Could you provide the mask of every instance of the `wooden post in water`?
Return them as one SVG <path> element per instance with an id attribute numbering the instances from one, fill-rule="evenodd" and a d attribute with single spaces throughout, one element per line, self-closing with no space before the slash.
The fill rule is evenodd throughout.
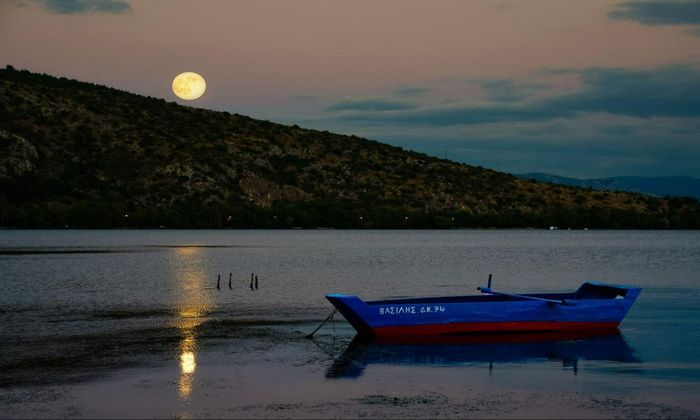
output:
<path id="1" fill-rule="evenodd" d="M 250 288 L 252 290 L 254 290 L 254 283 L 253 285 L 254 279 L 254 274 L 252 273 L 251 272 Z"/>
<path id="2" fill-rule="evenodd" d="M 232 273 L 231 271 L 229 277 L 229 281 L 228 285 L 229 289 L 232 289 Z"/>
<path id="3" fill-rule="evenodd" d="M 220 280 L 221 276 L 222 275 L 218 274 L 217 281 L 217 290 L 220 290 Z"/>
<path id="4" fill-rule="evenodd" d="M 255 275 L 255 290 L 259 289 L 258 288 L 258 277 L 259 276 Z"/>

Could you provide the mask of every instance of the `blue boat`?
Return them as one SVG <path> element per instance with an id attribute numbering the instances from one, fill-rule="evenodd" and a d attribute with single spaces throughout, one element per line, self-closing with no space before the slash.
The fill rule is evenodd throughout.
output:
<path id="1" fill-rule="evenodd" d="M 491 276 L 487 287 L 476 288 L 483 293 L 479 295 L 383 300 L 365 302 L 356 296 L 341 294 L 329 294 L 325 296 L 356 330 L 359 335 L 381 337 L 448 334 L 515 333 L 564 331 L 611 331 L 617 328 L 641 292 L 641 288 L 595 282 L 586 282 L 574 292 L 554 293 L 518 294 L 496 292 L 491 289 Z"/>

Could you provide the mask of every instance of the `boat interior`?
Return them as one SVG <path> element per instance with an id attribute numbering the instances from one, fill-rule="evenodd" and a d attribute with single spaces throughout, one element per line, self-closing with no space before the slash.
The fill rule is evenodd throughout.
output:
<path id="1" fill-rule="evenodd" d="M 579 300 L 622 299 L 626 296 L 630 289 L 626 287 L 596 283 L 592 282 L 585 282 L 576 292 L 554 293 L 534 293 L 522 294 L 523 298 L 516 295 L 495 295 L 489 294 L 458 296 L 391 299 L 368 301 L 364 303 L 371 305 L 422 304 L 458 303 L 463 302 L 491 302 L 520 301 L 527 300 L 527 297 L 556 300 Z"/>

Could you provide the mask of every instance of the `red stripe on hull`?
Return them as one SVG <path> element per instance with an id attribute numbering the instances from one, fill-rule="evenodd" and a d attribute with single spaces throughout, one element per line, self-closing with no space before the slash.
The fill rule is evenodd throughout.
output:
<path id="1" fill-rule="evenodd" d="M 496 332 L 500 333 L 517 332 L 574 331 L 591 331 L 612 330 L 617 329 L 618 322 L 567 322 L 545 321 L 528 321 L 526 322 L 493 322 L 459 323 L 421 325 L 394 326 L 373 328 L 373 333 L 377 336 L 383 337 L 388 336 L 427 335 L 469 333 L 491 333 Z"/>

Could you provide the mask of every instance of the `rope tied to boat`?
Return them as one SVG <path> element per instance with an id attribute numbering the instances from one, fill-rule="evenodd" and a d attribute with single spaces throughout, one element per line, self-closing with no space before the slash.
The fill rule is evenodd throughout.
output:
<path id="1" fill-rule="evenodd" d="M 324 326 L 329 320 L 333 319 L 335 314 L 337 311 L 337 309 L 334 309 L 331 313 L 315 330 L 309 334 L 304 337 L 307 338 L 312 338 L 314 334 Z"/>

